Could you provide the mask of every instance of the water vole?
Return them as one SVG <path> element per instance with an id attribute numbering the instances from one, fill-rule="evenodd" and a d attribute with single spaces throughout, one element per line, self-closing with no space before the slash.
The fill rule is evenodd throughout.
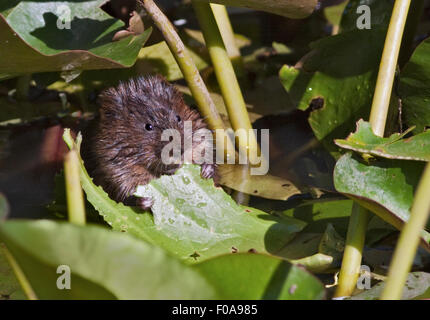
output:
<path id="1" fill-rule="evenodd" d="M 180 133 L 182 142 L 181 153 L 184 154 L 184 121 L 192 121 L 192 132 L 207 128 L 205 121 L 198 112 L 186 105 L 180 92 L 172 85 L 160 76 L 148 76 L 129 80 L 105 91 L 99 96 L 100 112 L 100 117 L 91 130 L 84 134 L 82 150 L 85 166 L 96 184 L 102 186 L 112 199 L 131 205 L 136 205 L 145 209 L 151 207 L 152 203 L 151 199 L 137 199 L 132 196 L 138 185 L 145 185 L 153 179 L 166 174 L 173 174 L 182 164 L 176 164 L 166 165 L 161 156 L 161 152 L 169 141 L 162 141 L 161 136 L 165 129 L 175 129 Z M 216 172 L 215 161 L 208 161 L 201 164 L 201 174 L 203 178 L 216 178 Z"/>

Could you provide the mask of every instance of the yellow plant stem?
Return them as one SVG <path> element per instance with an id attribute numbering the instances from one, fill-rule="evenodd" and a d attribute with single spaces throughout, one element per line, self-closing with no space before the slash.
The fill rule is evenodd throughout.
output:
<path id="1" fill-rule="evenodd" d="M 0 248 L 3 252 L 17 279 L 22 289 L 29 300 L 36 300 L 38 299 L 32 287 L 24 273 L 19 265 L 13 256 L 9 251 L 4 244 L 0 243 Z"/>
<path id="2" fill-rule="evenodd" d="M 370 122 L 374 133 L 379 136 L 384 137 L 386 121 L 389 109 L 390 101 L 393 85 L 401 44 L 410 4 L 410 0 L 396 0 L 390 22 L 378 75 L 370 116 Z M 346 245 L 340 273 L 339 283 L 335 295 L 337 297 L 351 295 L 356 286 L 357 278 L 359 274 L 366 231 L 369 219 L 369 212 L 354 202 L 354 205 L 349 224 Z"/>
<path id="3" fill-rule="evenodd" d="M 428 163 L 425 169 L 417 190 L 415 196 L 410 218 L 402 230 L 390 266 L 387 280 L 380 299 L 387 300 L 401 299 L 404 286 L 411 268 L 420 240 L 421 232 L 425 227 L 430 215 L 430 199 L 429 195 L 430 185 L 430 163 Z"/>
<path id="4" fill-rule="evenodd" d="M 356 287 L 357 282 L 360 272 L 362 257 L 362 253 L 364 245 L 367 226 L 370 218 L 370 212 L 355 202 L 354 202 L 349 222 L 346 243 L 342 262 L 342 266 L 339 275 L 339 283 L 336 289 L 335 296 L 338 297 L 350 296 Z"/>
<path id="5" fill-rule="evenodd" d="M 196 102 L 200 112 L 207 121 L 209 126 L 213 131 L 221 129 L 224 133 L 226 129 L 219 113 L 200 74 L 184 44 L 170 21 L 152 0 L 138 0 L 162 34 L 182 72 L 190 90 Z M 231 140 L 227 138 L 226 149 L 227 156 L 235 153 Z M 224 144 L 225 136 L 216 135 L 217 145 L 220 141 Z"/>
<path id="6" fill-rule="evenodd" d="M 220 32 L 224 42 L 228 55 L 230 59 L 234 59 L 242 56 L 241 55 L 235 39 L 234 33 L 228 14 L 226 7 L 224 5 L 216 4 L 210 4 L 218 26 Z"/>
<path id="7" fill-rule="evenodd" d="M 386 39 L 380 67 L 371 110 L 370 121 L 373 130 L 376 135 L 382 136 L 384 135 L 385 127 L 394 80 L 402 39 L 405 27 L 411 0 L 396 0 L 393 11 Z"/>
<path id="8" fill-rule="evenodd" d="M 80 225 L 85 225 L 86 221 L 85 210 L 85 204 L 83 194 L 83 192 L 80 181 L 79 161 L 79 157 L 76 149 L 73 149 L 67 153 L 64 160 L 64 167 L 66 190 L 67 203 L 69 222 Z"/>
<path id="9" fill-rule="evenodd" d="M 198 1 L 192 0 L 193 5 L 200 25 L 202 29 L 205 40 L 214 68 L 221 91 L 224 99 L 231 124 L 233 129 L 237 134 L 239 138 L 238 140 L 241 144 L 239 148 L 244 154 L 248 153 L 250 162 L 257 165 L 258 159 L 253 157 L 259 157 L 259 148 L 257 142 L 249 117 L 245 102 L 231 61 L 226 50 L 223 39 L 218 28 L 217 22 L 212 11 L 210 4 Z M 247 145 L 243 145 L 243 141 L 247 141 Z"/>

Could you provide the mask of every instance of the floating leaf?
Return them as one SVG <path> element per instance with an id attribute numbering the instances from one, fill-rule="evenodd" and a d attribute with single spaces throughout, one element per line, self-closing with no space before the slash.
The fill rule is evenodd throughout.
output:
<path id="1" fill-rule="evenodd" d="M 142 35 L 128 37 L 120 41 L 112 42 L 113 35 L 125 25 L 122 21 L 112 18 L 99 7 L 106 2 L 102 0 L 84 0 L 76 2 L 64 2 L 62 7 L 58 1 L 13 1 L 0 5 L 0 73 L 8 74 L 29 73 L 55 71 L 65 71 L 95 69 L 105 69 L 129 67 L 133 65 L 139 52 L 151 33 L 151 29 L 146 30 Z M 60 28 L 56 25 L 66 19 L 70 18 L 70 28 L 66 25 Z"/>
<path id="2" fill-rule="evenodd" d="M 308 224 L 304 230 L 306 232 L 317 233 L 315 232 L 323 233 L 325 230 L 328 224 L 332 224 L 342 235 L 346 235 L 346 233 L 348 226 L 349 217 L 351 213 L 353 202 L 350 200 L 340 199 L 336 199 L 332 200 L 325 200 L 317 201 L 302 205 L 280 212 L 279 214 L 298 219 L 304 221 Z"/>
<path id="3" fill-rule="evenodd" d="M 294 234 L 302 230 L 306 223 L 290 218 L 285 220 L 267 214 L 256 209 L 240 206 L 220 188 L 214 187 L 213 181 L 202 179 L 200 175 L 200 167 L 195 165 L 183 165 L 174 175 L 161 177 L 152 181 L 147 185 L 138 187 L 135 195 L 152 198 L 154 202 L 152 208 L 155 228 L 175 244 L 175 249 L 184 258 L 196 251 L 202 260 L 207 256 L 212 256 L 224 253 L 231 252 L 233 247 L 239 252 L 244 252 L 251 250 L 258 252 L 275 252 L 281 248 L 293 238 Z"/>
<path id="4" fill-rule="evenodd" d="M 402 229 L 404 223 L 409 220 L 414 194 L 416 188 L 424 167 L 424 163 L 413 161 L 408 161 L 385 159 L 374 161 L 369 164 L 354 158 L 348 153 L 341 157 L 337 162 L 334 173 L 334 179 L 336 190 L 354 199 L 361 205 L 379 215 L 382 219 L 396 227 L 398 229 Z M 430 234 L 423 230 L 422 235 L 423 244 L 430 250 Z"/>
<path id="5" fill-rule="evenodd" d="M 154 247 L 128 235 L 110 231 L 100 227 L 90 226 L 85 227 L 45 220 L 36 221 L 8 221 L 0 226 L 0 239 L 4 242 L 17 261 L 30 283 L 38 298 L 43 299 L 203 299 L 209 299 L 217 297 L 213 289 L 199 273 L 165 254 L 161 249 Z M 66 266 L 70 268 L 71 274 L 71 290 L 59 290 L 57 286 L 57 270 L 58 266 Z"/>
<path id="6" fill-rule="evenodd" d="M 430 130 L 406 139 L 401 139 L 410 131 L 407 131 L 401 134 L 396 133 L 387 138 L 383 138 L 378 136 L 373 133 L 370 123 L 360 120 L 357 124 L 357 128 L 356 132 L 352 134 L 345 140 L 336 140 L 335 143 L 339 146 L 343 148 L 369 154 L 376 156 L 392 159 L 416 160 L 423 161 L 430 161 Z"/>
<path id="7" fill-rule="evenodd" d="M 81 183 L 89 201 L 110 225 L 116 230 L 130 233 L 140 238 L 160 246 L 172 254 L 192 263 L 204 260 L 216 255 L 229 253 L 233 251 L 246 252 L 250 250 L 265 253 L 275 253 L 293 238 L 296 233 L 303 229 L 306 224 L 301 221 L 290 218 L 279 218 L 255 209 L 239 206 L 220 188 L 216 188 L 211 180 L 201 179 L 200 174 L 200 167 L 193 165 L 185 165 L 174 175 L 152 180 L 150 184 L 139 188 L 138 195 L 153 197 L 155 203 L 152 208 L 153 215 L 147 212 L 143 212 L 116 202 L 110 199 L 101 187 L 95 186 L 81 161 Z M 63 137 L 67 144 L 72 147 L 74 143 L 67 129 Z M 81 145 L 78 138 L 77 145 Z"/>
<path id="8" fill-rule="evenodd" d="M 217 257 L 191 267 L 185 265 L 173 258 L 168 256 L 161 250 L 126 234 L 114 232 L 96 226 L 81 226 L 44 220 L 37 221 L 10 221 L 0 226 L 0 239 L 7 244 L 30 283 L 38 298 L 43 299 L 151 299 L 265 299 L 321 299 L 324 295 L 324 287 L 317 279 L 303 269 L 296 267 L 281 259 L 260 254 L 239 254 Z M 57 273 L 58 266 L 68 267 L 71 273 L 71 290 L 59 290 L 57 286 L 58 277 L 65 273 L 61 271 Z M 0 259 L 0 285 L 2 278 Z"/>
<path id="9" fill-rule="evenodd" d="M 269 256 L 256 254 L 234 254 L 213 259 L 194 265 L 195 268 L 205 274 L 206 278 L 220 290 L 222 296 L 228 299 L 247 299 L 251 300 L 260 299 L 267 299 L 272 300 L 276 299 L 289 300 L 305 299 L 307 300 L 324 298 L 325 294 L 323 285 L 316 278 L 306 271 L 283 260 L 273 258 Z"/>
<path id="10" fill-rule="evenodd" d="M 368 117 L 369 113 L 381 54 L 386 32 L 382 29 L 377 29 L 369 30 L 356 30 L 320 40 L 312 45 L 313 50 L 304 60 L 302 64 L 297 67 L 284 66 L 280 72 L 281 81 L 298 108 L 304 110 L 311 106 L 309 122 L 317 138 L 323 141 L 326 147 L 333 151 L 333 139 L 346 137 L 357 118 Z"/>

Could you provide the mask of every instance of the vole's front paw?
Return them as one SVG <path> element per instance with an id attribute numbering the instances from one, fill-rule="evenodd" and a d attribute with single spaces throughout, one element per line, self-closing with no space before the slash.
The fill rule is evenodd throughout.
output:
<path id="1" fill-rule="evenodd" d="M 154 202 L 153 198 L 147 197 L 140 197 L 136 199 L 136 205 L 143 210 L 150 210 L 154 203 Z"/>
<path id="2" fill-rule="evenodd" d="M 201 165 L 201 177 L 205 179 L 214 178 L 216 171 L 216 165 L 212 164 L 206 164 L 206 163 Z"/>

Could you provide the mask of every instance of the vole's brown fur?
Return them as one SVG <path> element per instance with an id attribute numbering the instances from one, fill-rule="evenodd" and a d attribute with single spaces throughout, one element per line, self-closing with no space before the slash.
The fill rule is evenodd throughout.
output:
<path id="1" fill-rule="evenodd" d="M 84 140 L 83 155 L 86 166 L 95 183 L 102 186 L 111 198 L 119 202 L 129 202 L 138 185 L 145 185 L 153 179 L 165 174 L 173 174 L 180 165 L 164 165 L 161 159 L 161 152 L 164 146 L 170 142 L 161 140 L 161 135 L 164 129 L 176 129 L 181 133 L 182 143 L 182 154 L 184 143 L 184 121 L 191 120 L 193 133 L 199 129 L 208 127 L 198 112 L 186 105 L 181 94 L 170 84 L 160 76 L 152 76 L 132 79 L 102 93 L 99 98 L 100 108 L 100 118 L 95 126 Z M 202 164 L 202 177 L 207 178 L 215 177 L 215 161 Z M 151 199 L 144 199 L 136 204 L 146 209 L 151 206 Z"/>

